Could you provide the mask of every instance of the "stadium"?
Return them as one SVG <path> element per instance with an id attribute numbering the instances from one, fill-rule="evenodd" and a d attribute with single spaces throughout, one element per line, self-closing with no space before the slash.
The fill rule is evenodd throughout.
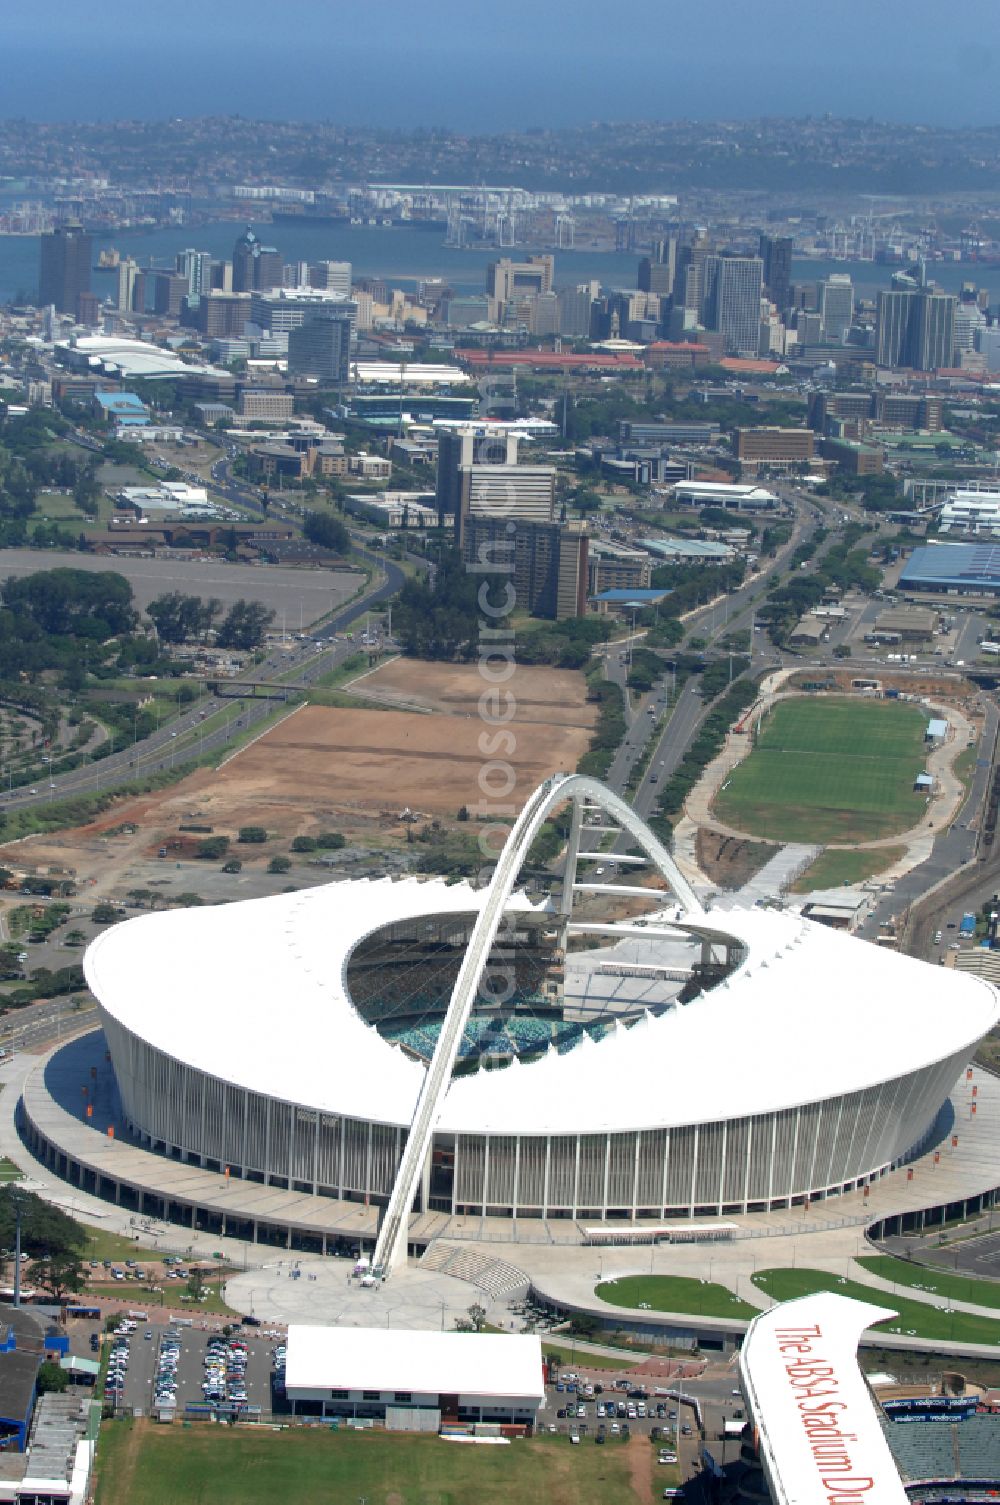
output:
<path id="1" fill-rule="evenodd" d="M 148 914 L 105 931 L 84 958 L 116 1080 L 121 1122 L 131 1142 L 171 1161 L 306 1198 L 382 1210 L 377 1259 L 384 1273 L 407 1251 L 410 1213 L 555 1221 L 583 1242 L 588 1225 L 745 1214 L 812 1203 L 853 1189 L 917 1154 L 941 1128 L 939 1115 L 961 1070 L 998 1017 L 997 992 L 985 981 L 883 950 L 776 908 L 703 906 L 654 835 L 623 801 L 592 779 L 574 775 L 552 778 L 531 796 L 512 829 L 488 887 L 416 879 L 340 882 L 231 905 Z M 561 809 L 565 869 L 547 893 L 514 888 L 538 832 Z M 629 905 L 629 918 L 579 917 L 601 900 Z"/>

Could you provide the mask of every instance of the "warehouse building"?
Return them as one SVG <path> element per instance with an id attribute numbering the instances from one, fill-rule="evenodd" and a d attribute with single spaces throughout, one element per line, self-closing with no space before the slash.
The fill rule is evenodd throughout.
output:
<path id="1" fill-rule="evenodd" d="M 398 1430 L 438 1430 L 442 1424 L 489 1423 L 532 1428 L 545 1396 L 541 1343 L 538 1336 L 293 1325 L 288 1330 L 285 1385 L 294 1415 L 380 1419 Z"/>
<path id="2" fill-rule="evenodd" d="M 903 591 L 921 591 L 960 596 L 995 596 L 1000 594 L 1000 544 L 950 544 L 925 545 L 915 549 L 903 568 L 899 580 L 899 588 Z"/>

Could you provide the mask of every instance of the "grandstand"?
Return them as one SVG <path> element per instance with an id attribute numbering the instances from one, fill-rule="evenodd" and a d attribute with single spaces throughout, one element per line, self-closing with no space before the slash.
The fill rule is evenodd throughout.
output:
<path id="1" fill-rule="evenodd" d="M 975 1400 L 964 1403 L 965 1414 L 954 1420 L 933 1418 L 933 1408 L 893 1406 L 882 1418 L 883 1431 L 911 1498 L 931 1500 L 963 1500 L 1000 1495 L 1000 1415 L 989 1412 L 975 1412 Z"/>

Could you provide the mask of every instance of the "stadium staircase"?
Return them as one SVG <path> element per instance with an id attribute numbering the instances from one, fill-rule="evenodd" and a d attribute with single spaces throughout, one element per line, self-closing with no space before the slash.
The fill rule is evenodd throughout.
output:
<path id="1" fill-rule="evenodd" d="M 449 1275 L 477 1286 L 493 1300 L 498 1300 L 517 1292 L 526 1290 L 530 1282 L 525 1272 L 503 1260 L 480 1254 L 467 1248 L 441 1240 L 436 1240 L 426 1249 L 419 1262 L 421 1267 Z"/>

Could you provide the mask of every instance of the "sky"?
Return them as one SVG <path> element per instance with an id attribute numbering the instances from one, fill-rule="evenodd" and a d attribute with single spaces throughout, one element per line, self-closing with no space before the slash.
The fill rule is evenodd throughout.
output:
<path id="1" fill-rule="evenodd" d="M 716 0 L 450 0 L 379 0 L 367 6 L 344 0 L 171 0 L 163 5 L 122 4 L 120 0 L 0 0 L 0 116 L 55 120 L 151 118 L 221 114 L 401 127 L 444 126 L 467 132 L 491 132 L 533 126 L 573 126 L 595 121 L 823 114 L 952 125 L 1000 123 L 1000 0 Z"/>

